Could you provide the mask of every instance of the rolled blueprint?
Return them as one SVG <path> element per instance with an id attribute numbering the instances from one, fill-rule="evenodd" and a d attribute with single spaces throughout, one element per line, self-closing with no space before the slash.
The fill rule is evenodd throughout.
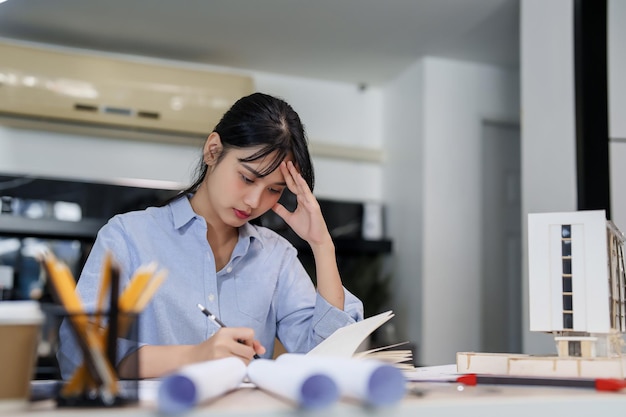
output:
<path id="1" fill-rule="evenodd" d="M 406 379 L 400 369 L 392 365 L 374 359 L 361 359 L 325 356 L 314 356 L 299 354 L 284 354 L 277 357 L 277 362 L 293 368 L 302 368 L 312 372 L 318 371 L 327 374 L 337 383 L 341 396 L 358 400 L 366 405 L 375 407 L 391 405 L 400 401 L 406 393 Z"/>
<path id="2" fill-rule="evenodd" d="M 290 400 L 301 408 L 310 409 L 320 409 L 331 405 L 339 399 L 339 390 L 333 379 L 323 372 L 276 361 L 267 359 L 258 359 L 251 362 L 248 366 L 248 379 L 258 387 L 280 397 Z"/>
<path id="3" fill-rule="evenodd" d="M 246 373 L 246 365 L 242 360 L 233 357 L 213 360 L 185 366 L 164 378 L 159 387 L 158 394 L 158 408 L 161 413 L 168 414 L 180 413 L 193 407 L 197 404 L 214 398 L 238 387 L 244 380 Z"/>

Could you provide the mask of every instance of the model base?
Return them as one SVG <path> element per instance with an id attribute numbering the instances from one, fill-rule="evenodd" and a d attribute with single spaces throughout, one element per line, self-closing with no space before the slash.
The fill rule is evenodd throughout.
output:
<path id="1" fill-rule="evenodd" d="M 494 374 L 505 375 L 532 376 L 561 377 L 604 378 L 615 378 L 622 379 L 626 378 L 626 357 L 595 357 L 589 358 L 527 355 L 523 354 L 493 353 L 458 352 L 456 361 L 458 373 Z"/>

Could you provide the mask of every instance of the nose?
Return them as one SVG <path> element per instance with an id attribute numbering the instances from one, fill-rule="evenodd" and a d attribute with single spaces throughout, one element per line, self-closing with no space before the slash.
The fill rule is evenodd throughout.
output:
<path id="1" fill-rule="evenodd" d="M 255 209 L 259 207 L 261 200 L 263 191 L 263 187 L 251 187 L 244 197 L 244 203 L 250 207 L 250 208 Z"/>

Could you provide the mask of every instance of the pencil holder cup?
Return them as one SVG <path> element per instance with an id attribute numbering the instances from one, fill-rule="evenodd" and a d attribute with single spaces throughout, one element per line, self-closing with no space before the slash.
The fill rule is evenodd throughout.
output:
<path id="1" fill-rule="evenodd" d="M 104 407 L 121 406 L 138 402 L 138 378 L 139 374 L 138 363 L 133 357 L 138 348 L 138 314 L 121 312 L 93 312 L 77 314 L 69 314 L 63 311 L 56 310 L 55 315 L 58 325 L 56 356 L 62 380 L 57 389 L 56 398 L 57 406 Z"/>

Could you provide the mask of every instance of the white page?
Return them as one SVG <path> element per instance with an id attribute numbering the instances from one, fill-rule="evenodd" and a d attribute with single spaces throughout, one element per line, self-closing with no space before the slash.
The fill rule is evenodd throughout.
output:
<path id="1" fill-rule="evenodd" d="M 352 324 L 338 329 L 322 342 L 310 351 L 307 355 L 321 355 L 330 356 L 351 357 L 356 351 L 363 341 L 374 331 L 394 316 L 393 311 L 387 311 Z"/>
<path id="2" fill-rule="evenodd" d="M 450 364 L 446 365 L 418 367 L 410 371 L 405 371 L 404 374 L 408 381 L 420 382 L 421 381 L 439 381 L 446 382 L 453 381 L 462 374 L 458 373 L 456 364 Z"/>

